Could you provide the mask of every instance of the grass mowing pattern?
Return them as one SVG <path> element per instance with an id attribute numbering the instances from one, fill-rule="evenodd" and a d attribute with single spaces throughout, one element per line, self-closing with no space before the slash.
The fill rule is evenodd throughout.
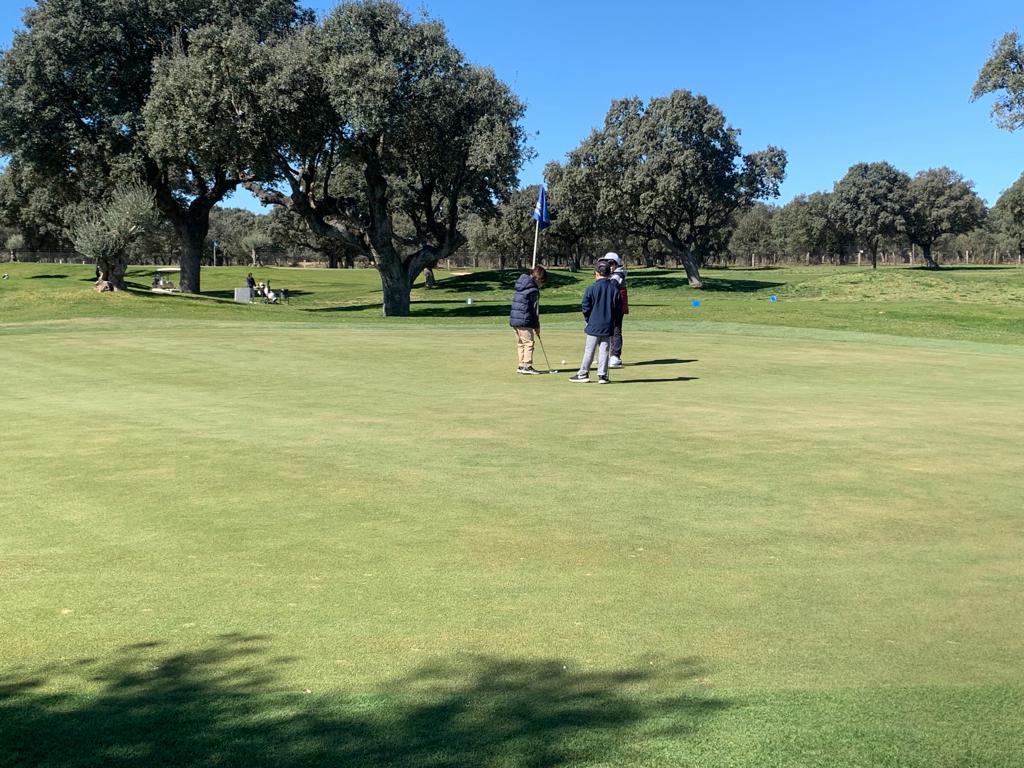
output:
<path id="1" fill-rule="evenodd" d="M 385 323 L 326 312 L 297 322 L 302 307 L 224 306 L 230 321 L 146 318 L 151 299 L 131 295 L 96 304 L 109 317 L 40 324 L 4 315 L 3 484 L 0 512 L 4 631 L 0 638 L 0 751 L 11 765 L 771 765 L 1014 766 L 1023 752 L 1020 482 L 1014 436 L 1024 425 L 1018 402 L 1024 359 L 1017 347 L 769 329 L 717 334 L 711 320 L 629 318 L 645 330 L 626 334 L 629 365 L 609 388 L 572 386 L 563 377 L 516 377 L 511 334 L 498 314 Z M 578 360 L 582 336 L 569 312 L 549 316 L 548 355 Z M 180 314 L 201 302 L 160 302 Z"/>

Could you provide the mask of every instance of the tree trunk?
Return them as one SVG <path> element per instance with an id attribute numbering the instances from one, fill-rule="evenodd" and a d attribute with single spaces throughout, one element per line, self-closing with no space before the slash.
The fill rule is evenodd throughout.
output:
<path id="1" fill-rule="evenodd" d="M 939 269 L 939 264 L 931 257 L 931 243 L 927 243 L 922 245 L 923 258 L 927 269 Z"/>
<path id="2" fill-rule="evenodd" d="M 116 291 L 126 289 L 124 278 L 127 267 L 127 259 L 122 258 L 120 259 L 115 258 L 110 260 L 97 260 L 97 277 L 96 282 L 98 286 L 101 283 L 109 283 L 111 288 Z"/>
<path id="3" fill-rule="evenodd" d="M 383 294 L 383 313 L 385 317 L 405 317 L 410 315 L 412 281 L 400 259 L 378 259 L 377 264 L 379 273 L 381 277 Z"/>
<path id="4" fill-rule="evenodd" d="M 642 254 L 644 263 L 646 267 L 651 268 L 655 266 L 654 258 L 650 250 L 650 241 L 646 239 L 642 239 Z"/>
<path id="5" fill-rule="evenodd" d="M 338 256 L 334 253 L 330 252 L 325 255 L 327 255 L 328 269 L 338 269 Z"/>
<path id="6" fill-rule="evenodd" d="M 203 244 L 208 226 L 208 215 L 205 222 L 197 222 L 191 216 L 174 222 L 174 226 L 180 243 L 180 277 L 179 288 L 184 293 L 200 293 L 200 269 Z"/>
<path id="7" fill-rule="evenodd" d="M 704 284 L 699 272 L 699 266 L 697 258 L 691 250 L 687 249 L 678 255 L 686 272 L 689 285 L 693 288 L 704 288 Z"/>

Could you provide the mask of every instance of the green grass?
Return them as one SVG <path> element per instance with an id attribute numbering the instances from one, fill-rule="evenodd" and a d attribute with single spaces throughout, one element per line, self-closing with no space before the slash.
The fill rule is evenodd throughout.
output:
<path id="1" fill-rule="evenodd" d="M 4 265 L 13 278 L 0 284 L 0 346 L 4 367 L 0 446 L 0 761 L 6 766 L 755 766 L 1016 766 L 1024 752 L 1024 625 L 1019 436 L 1024 430 L 1021 271 L 787 270 L 718 272 L 696 311 L 678 272 L 636 271 L 623 368 L 610 387 L 570 385 L 564 376 L 516 377 L 503 274 L 444 275 L 439 291 L 418 291 L 413 319 L 381 320 L 373 272 L 279 271 L 272 282 L 298 291 L 290 306 L 235 305 L 220 299 L 246 270 L 205 270 L 205 298 L 91 294 L 82 266 Z M 571 369 L 583 346 L 575 309 L 583 279 L 561 274 L 544 295 L 545 343 L 553 365 Z"/>

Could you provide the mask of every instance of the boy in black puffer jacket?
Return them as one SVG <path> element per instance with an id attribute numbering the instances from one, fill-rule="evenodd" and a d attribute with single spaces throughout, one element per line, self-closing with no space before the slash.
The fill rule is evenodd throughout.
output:
<path id="1" fill-rule="evenodd" d="M 541 266 L 536 266 L 527 274 L 521 275 L 516 284 L 511 309 L 509 323 L 515 332 L 517 337 L 518 364 L 517 373 L 527 375 L 535 375 L 539 373 L 532 366 L 535 333 L 539 335 L 540 328 L 539 311 L 539 291 L 543 287 L 546 277 L 546 270 Z"/>

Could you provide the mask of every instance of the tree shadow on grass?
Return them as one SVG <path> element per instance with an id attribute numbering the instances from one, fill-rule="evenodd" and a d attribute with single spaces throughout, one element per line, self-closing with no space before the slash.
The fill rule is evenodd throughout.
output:
<path id="1" fill-rule="evenodd" d="M 67 274 L 53 274 L 44 274 L 30 275 L 27 279 L 37 280 L 38 279 L 65 279 L 71 276 Z M 89 281 L 92 281 L 91 277 Z"/>
<path id="2" fill-rule="evenodd" d="M 437 280 L 434 290 L 443 289 L 460 293 L 471 292 L 482 293 L 497 290 L 503 290 L 512 291 L 520 275 L 528 273 L 528 269 L 508 269 L 500 270 L 479 271 L 465 274 L 453 275 Z M 580 278 L 548 269 L 545 285 L 546 289 L 558 288 L 577 283 Z"/>
<path id="3" fill-rule="evenodd" d="M 510 309 L 510 303 L 504 302 L 477 302 L 469 304 L 462 300 L 433 299 L 420 302 L 413 302 L 411 306 L 411 316 L 436 317 L 485 317 L 508 316 Z M 574 313 L 580 313 L 579 305 L 542 304 L 540 310 L 542 318 L 550 315 Z"/>
<path id="4" fill-rule="evenodd" d="M 698 377 L 690 377 L 680 376 L 678 377 L 650 378 L 640 379 L 623 379 L 615 378 L 613 383 L 618 384 L 654 383 L 686 382 L 698 380 Z"/>
<path id="5" fill-rule="evenodd" d="M 940 262 L 938 268 L 929 267 L 922 265 L 917 265 L 909 268 L 912 271 L 920 271 L 932 273 L 946 272 L 969 271 L 1008 270 L 1020 269 L 1018 265 L 1010 264 L 988 265 L 974 265 Z"/>
<path id="6" fill-rule="evenodd" d="M 631 273 L 628 277 L 628 285 L 630 289 L 651 289 L 660 290 L 684 288 L 689 287 L 684 273 L 674 273 L 659 271 L 657 272 L 647 272 L 637 275 Z"/>
<path id="7" fill-rule="evenodd" d="M 787 285 L 783 282 L 775 282 L 764 280 L 734 279 L 725 278 L 705 278 L 703 291 L 711 292 L 751 293 Z"/>
<path id="8" fill-rule="evenodd" d="M 696 359 L 683 359 L 669 358 L 667 359 L 661 359 L 645 360 L 627 363 L 629 367 L 638 366 L 665 365 L 684 364 L 698 362 Z"/>
<path id="9" fill-rule="evenodd" d="M 335 312 L 357 312 L 372 309 L 382 310 L 383 303 L 379 301 L 371 303 L 367 303 L 320 307 L 306 308 L 301 311 L 316 313 Z"/>
<path id="10" fill-rule="evenodd" d="M 122 648 L 112 661 L 84 660 L 0 677 L 0 750 L 7 768 L 83 768 L 101 765 L 113 768 L 228 766 L 273 766 L 280 768 L 429 766 L 433 768 L 480 768 L 496 765 L 518 768 L 623 762 L 617 756 L 643 749 L 644 740 L 684 739 L 730 703 L 701 693 L 697 680 L 708 673 L 697 660 L 642 659 L 628 669 L 585 672 L 562 660 L 529 660 L 476 656 L 426 665 L 371 692 L 325 692 L 284 688 L 277 670 L 296 660 L 274 656 L 270 637 L 227 635 L 198 650 L 173 652 L 154 642 Z M 85 683 L 95 688 L 89 695 L 66 693 Z"/>

